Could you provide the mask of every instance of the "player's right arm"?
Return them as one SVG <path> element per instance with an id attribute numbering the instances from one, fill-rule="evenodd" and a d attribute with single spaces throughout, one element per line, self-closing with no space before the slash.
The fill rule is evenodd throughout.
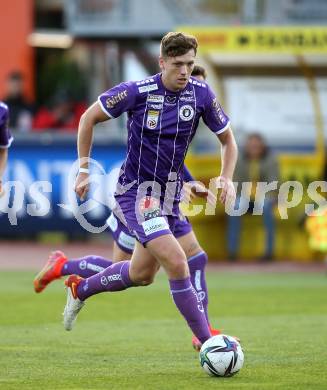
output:
<path id="1" fill-rule="evenodd" d="M 7 162 L 8 154 L 8 149 L 6 148 L 0 148 L 0 197 L 2 193 L 2 176 L 5 170 Z"/>
<path id="2" fill-rule="evenodd" d="M 8 150 L 13 140 L 9 127 L 9 111 L 7 106 L 2 102 L 0 102 L 0 105 L 2 109 L 2 113 L 0 119 L 0 198 L 3 194 L 2 185 L 2 179 L 4 172 L 6 168 L 8 157 Z"/>
<path id="3" fill-rule="evenodd" d="M 104 113 L 98 102 L 95 102 L 87 109 L 81 117 L 79 123 L 77 143 L 79 163 L 79 167 L 84 169 L 88 169 L 88 163 L 90 155 L 92 145 L 93 135 L 93 129 L 96 124 L 110 119 L 110 117 Z M 83 200 L 88 192 L 89 188 L 88 178 L 89 174 L 84 172 L 79 172 L 75 184 L 75 191 L 81 200 Z"/>
<path id="4" fill-rule="evenodd" d="M 88 169 L 88 163 L 92 145 L 93 133 L 93 129 L 96 124 L 110 119 L 119 117 L 123 113 L 132 110 L 135 104 L 136 96 L 136 85 L 132 82 L 125 83 L 122 83 L 101 94 L 96 102 L 90 106 L 80 119 L 78 131 L 78 139 L 77 143 L 78 147 L 79 166 L 83 169 Z M 82 201 L 89 190 L 88 173 L 79 172 L 75 185 L 75 191 Z"/>

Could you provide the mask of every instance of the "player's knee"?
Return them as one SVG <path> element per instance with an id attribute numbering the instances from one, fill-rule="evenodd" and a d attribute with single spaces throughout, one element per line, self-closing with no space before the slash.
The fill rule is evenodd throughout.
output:
<path id="1" fill-rule="evenodd" d="M 189 258 L 195 256 L 205 251 L 203 251 L 203 250 L 198 243 L 192 245 L 184 251 L 188 259 Z"/>
<path id="2" fill-rule="evenodd" d="M 182 259 L 178 261 L 175 261 L 170 267 L 170 274 L 174 276 L 174 278 L 181 278 L 181 279 L 186 277 L 189 275 L 189 271 L 187 262 Z"/>
<path id="3" fill-rule="evenodd" d="M 206 252 L 202 250 L 200 251 L 189 257 L 188 256 L 188 261 L 189 265 L 194 263 L 198 266 L 202 268 L 203 268 L 207 265 L 208 261 L 208 256 Z"/>
<path id="4" fill-rule="evenodd" d="M 155 277 L 155 273 L 153 272 L 148 271 L 144 272 L 145 271 L 135 274 L 134 272 L 133 277 L 133 283 L 139 286 L 147 286 L 153 283 Z"/>
<path id="5" fill-rule="evenodd" d="M 142 278 L 144 279 L 140 282 L 140 286 L 147 286 L 153 283 L 154 279 L 154 276 L 149 276 L 146 278 Z"/>

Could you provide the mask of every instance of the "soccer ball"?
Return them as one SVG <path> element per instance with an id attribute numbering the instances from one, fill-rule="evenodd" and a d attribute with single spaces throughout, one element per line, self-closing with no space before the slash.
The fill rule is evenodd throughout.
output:
<path id="1" fill-rule="evenodd" d="M 227 335 L 222 334 L 211 337 L 203 344 L 201 348 L 199 357 L 202 368 L 211 376 L 226 377 L 234 375 L 242 368 L 244 361 L 244 355 L 240 343 L 234 338 Z"/>

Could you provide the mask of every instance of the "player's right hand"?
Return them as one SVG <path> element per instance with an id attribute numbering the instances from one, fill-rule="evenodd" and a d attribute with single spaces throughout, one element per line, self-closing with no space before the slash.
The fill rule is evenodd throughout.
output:
<path id="1" fill-rule="evenodd" d="M 74 189 L 77 195 L 80 199 L 81 201 L 85 200 L 85 198 L 89 190 L 89 174 L 87 173 L 79 173 L 77 177 L 76 176 L 75 187 Z"/>

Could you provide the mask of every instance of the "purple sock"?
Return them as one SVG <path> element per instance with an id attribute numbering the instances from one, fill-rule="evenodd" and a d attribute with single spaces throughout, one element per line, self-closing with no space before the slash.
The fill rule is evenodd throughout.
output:
<path id="1" fill-rule="evenodd" d="M 96 274 L 102 271 L 112 265 L 112 261 L 106 259 L 102 257 L 90 255 L 91 256 L 86 256 L 82 258 L 69 260 L 64 265 L 61 271 L 62 276 L 67 275 L 71 275 L 73 274 L 78 275 L 84 278 L 87 278 Z"/>
<path id="2" fill-rule="evenodd" d="M 109 291 L 121 291 L 133 286 L 133 284 L 130 279 L 129 274 L 130 261 L 121 261 L 113 264 L 99 273 L 88 278 L 80 282 L 77 289 L 77 294 L 80 300 L 84 300 L 91 296 L 102 292 Z"/>
<path id="3" fill-rule="evenodd" d="M 210 325 L 208 314 L 208 291 L 206 283 L 205 272 L 205 268 L 208 261 L 207 253 L 201 252 L 189 258 L 188 257 L 188 262 L 190 273 L 191 280 L 192 284 L 196 291 L 199 297 L 202 302 L 204 309 L 205 315 L 209 325 Z"/>
<path id="4" fill-rule="evenodd" d="M 177 307 L 186 320 L 194 335 L 203 343 L 211 337 L 208 325 L 204 312 L 203 306 L 195 290 L 192 285 L 191 281 L 189 277 L 185 279 L 179 280 L 170 280 L 170 288 L 173 299 Z"/>

